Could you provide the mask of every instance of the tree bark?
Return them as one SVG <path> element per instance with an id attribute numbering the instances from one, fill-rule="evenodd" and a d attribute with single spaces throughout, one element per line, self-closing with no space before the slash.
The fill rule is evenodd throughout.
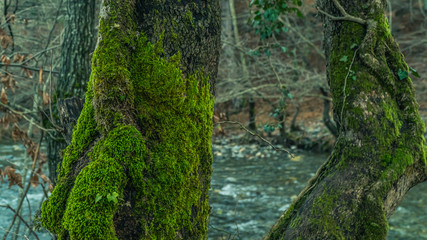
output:
<path id="1" fill-rule="evenodd" d="M 330 119 L 330 103 L 331 101 L 329 100 L 328 91 L 321 87 L 320 90 L 322 94 L 324 97 L 324 106 L 322 118 L 324 124 L 328 129 L 332 135 L 336 138 L 339 136 L 339 132 L 337 127 L 335 123 Z"/>
<path id="2" fill-rule="evenodd" d="M 395 210 L 408 190 L 415 185 L 426 180 L 426 162 L 424 133 L 424 124 L 420 118 L 411 80 L 406 74 L 410 71 L 397 44 L 391 35 L 384 12 L 386 1 L 363 0 L 347 1 L 334 1 L 319 0 L 317 4 L 324 21 L 324 44 L 327 60 L 327 75 L 333 99 L 334 120 L 339 124 L 340 134 L 332 154 L 305 188 L 272 228 L 266 239 L 385 239 L 388 231 L 388 219 Z"/>
<path id="3" fill-rule="evenodd" d="M 83 109 L 73 133 L 72 144 L 66 148 L 56 187 L 42 208 L 42 225 L 63 239 L 206 239 L 209 212 L 208 193 L 210 182 L 212 157 L 211 148 L 213 96 L 220 46 L 220 10 L 218 1 L 172 1 L 126 0 L 120 1 L 104 0 L 101 8 L 98 41 L 93 58 L 92 71 L 87 90 Z"/>
<path id="4" fill-rule="evenodd" d="M 91 53 L 93 52 L 95 45 L 96 28 L 95 27 L 96 18 L 95 14 L 96 10 L 96 0 L 81 1 L 79 0 L 67 0 L 67 24 L 64 31 L 64 40 L 62 44 L 61 59 L 61 65 L 60 76 L 58 80 L 55 93 L 53 97 L 54 106 L 52 109 L 54 118 L 49 121 L 55 121 L 57 125 L 59 122 L 58 110 L 55 106 L 58 100 L 62 100 L 68 97 L 73 97 L 84 98 L 84 93 L 86 89 L 91 70 Z M 60 133 L 56 132 L 52 136 L 48 135 L 47 140 L 49 175 L 53 183 L 56 183 L 57 173 L 57 166 L 61 161 L 60 152 L 64 150 L 67 145 Z M 68 132 L 72 131 L 72 126 L 64 126 Z M 53 126 L 47 120 L 46 121 L 47 126 Z"/>

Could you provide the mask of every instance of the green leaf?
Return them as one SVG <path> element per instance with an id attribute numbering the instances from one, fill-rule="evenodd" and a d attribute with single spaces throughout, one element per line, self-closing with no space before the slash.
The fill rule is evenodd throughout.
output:
<path id="1" fill-rule="evenodd" d="M 96 195 L 95 202 L 96 203 L 100 200 L 102 199 L 102 195 L 100 195 L 99 193 Z"/>
<path id="2" fill-rule="evenodd" d="M 410 70 L 412 75 L 414 75 L 416 77 L 420 78 L 420 76 L 418 72 L 414 69 L 410 67 L 409 68 Z"/>
<path id="3" fill-rule="evenodd" d="M 108 201 L 116 203 L 119 201 L 117 199 L 118 193 L 114 192 L 112 194 L 108 194 L 107 197 Z"/>
<path id="4" fill-rule="evenodd" d="M 357 47 L 357 45 L 358 44 L 354 43 L 350 46 L 350 49 L 355 49 L 353 48 Z"/>
<path id="5" fill-rule="evenodd" d="M 283 46 L 282 45 L 281 49 L 285 54 L 287 52 L 287 48 Z"/>
<path id="6" fill-rule="evenodd" d="M 399 69 L 398 72 L 398 76 L 400 80 L 402 80 L 408 77 L 409 76 L 408 72 L 404 71 L 401 69 Z"/>
<path id="7" fill-rule="evenodd" d="M 343 62 L 347 62 L 348 58 L 347 56 L 344 56 L 340 58 L 339 61 Z"/>
<path id="8" fill-rule="evenodd" d="M 121 101 L 124 101 L 126 97 L 126 95 L 121 95 L 120 98 Z"/>
<path id="9" fill-rule="evenodd" d="M 291 93 L 287 93 L 289 94 L 287 95 L 289 99 L 293 99 L 293 95 Z"/>
<path id="10" fill-rule="evenodd" d="M 352 80 L 354 81 L 358 78 L 356 76 L 352 76 Z"/>
<path id="11" fill-rule="evenodd" d="M 264 128 L 263 130 L 267 133 L 270 133 L 274 131 L 275 129 L 275 127 L 271 125 L 267 124 L 266 125 L 265 123 Z"/>
<path id="12" fill-rule="evenodd" d="M 297 16 L 300 18 L 304 18 L 305 17 L 303 13 L 298 9 L 297 10 Z"/>
<path id="13" fill-rule="evenodd" d="M 269 58 L 271 55 L 271 51 L 270 50 L 266 50 L 265 53 Z"/>
<path id="14" fill-rule="evenodd" d="M 258 0 L 252 0 L 249 5 L 251 7 L 254 3 L 257 4 L 258 4 Z"/>
<path id="15" fill-rule="evenodd" d="M 254 56 L 258 56 L 260 54 L 258 50 L 251 50 L 253 49 L 249 50 L 249 53 L 247 53 Z"/>

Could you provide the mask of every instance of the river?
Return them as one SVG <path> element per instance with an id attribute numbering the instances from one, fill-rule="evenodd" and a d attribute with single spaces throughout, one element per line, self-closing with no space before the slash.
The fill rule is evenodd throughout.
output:
<path id="1" fill-rule="evenodd" d="M 208 237 L 213 240 L 238 239 L 246 240 L 261 239 L 298 194 L 304 187 L 309 178 L 313 176 L 317 169 L 328 156 L 324 154 L 314 154 L 307 152 L 295 152 L 295 158 L 290 159 L 287 153 L 275 151 L 269 147 L 261 147 L 257 145 L 239 145 L 227 142 L 220 144 L 213 144 L 214 157 L 212 181 L 210 193 L 211 216 L 209 224 Z M 390 220 L 390 229 L 387 240 L 413 240 L 427 239 L 427 182 L 416 186 L 408 193 Z M 18 167 L 22 161 L 24 151 L 23 147 L 9 143 L 0 145 L 0 169 L 14 162 Z M 25 205 L 23 217 L 27 219 L 32 216 L 40 205 L 40 200 L 43 194 L 40 186 L 35 189 L 31 188 Z M 7 182 L 0 185 L 0 205 L 10 205 L 15 208 L 19 189 L 16 185 L 9 189 Z M 0 208 L 0 237 L 2 237 L 13 216 L 12 212 L 4 208 Z M 44 240 L 52 239 L 47 232 L 38 232 L 39 239 Z M 22 231 L 19 239 L 25 239 L 24 234 Z M 32 235 L 27 239 L 35 239 Z"/>

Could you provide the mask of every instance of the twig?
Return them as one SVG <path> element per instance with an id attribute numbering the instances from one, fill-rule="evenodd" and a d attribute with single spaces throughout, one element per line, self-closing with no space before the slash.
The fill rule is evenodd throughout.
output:
<path id="1" fill-rule="evenodd" d="M 2 207 L 10 209 L 15 215 L 16 216 L 20 218 L 20 219 L 26 226 L 35 237 L 37 239 L 39 239 L 37 235 L 32 229 L 27 222 L 23 219 L 21 215 L 17 214 L 17 210 L 16 212 L 12 207 L 9 206 L 11 205 L 0 205 L 0 207 Z M 8 232 L 9 231 L 6 231 L 6 235 Z"/>
<path id="2" fill-rule="evenodd" d="M 0 101 L 0 105 L 6 108 L 10 111 L 21 116 L 30 123 L 34 124 L 36 126 L 40 129 L 47 132 L 54 131 L 56 130 L 52 129 L 47 129 L 34 122 L 34 121 L 25 116 L 22 112 L 17 111 L 5 104 L 1 102 Z"/>
<path id="3" fill-rule="evenodd" d="M 57 46 L 53 46 L 45 49 L 35 54 L 31 57 L 23 61 L 21 64 L 24 64 L 32 60 L 40 55 L 42 55 L 46 52 L 53 49 L 60 47 L 62 45 L 55 45 Z"/>
<path id="4" fill-rule="evenodd" d="M 17 214 L 19 213 L 22 207 L 24 199 L 28 192 L 31 185 L 31 181 L 29 181 L 19 202 L 17 206 L 17 210 L 15 211 L 14 209 L 15 214 L 9 227 L 8 232 L 7 230 L 3 237 L 3 240 L 6 240 L 7 237 L 9 232 L 12 228 L 14 224 L 17 217 L 18 217 L 18 215 L 22 222 L 22 218 Z M 32 169 L 30 175 L 30 177 L 34 175 L 35 172 L 37 159 L 39 154 L 40 146 L 44 136 L 44 132 L 42 130 L 39 142 L 36 149 L 35 154 L 32 165 Z"/>
<path id="5" fill-rule="evenodd" d="M 270 142 L 258 134 L 255 133 L 246 128 L 242 123 L 235 121 L 221 121 L 219 122 L 214 123 L 217 124 L 221 124 L 225 123 L 236 124 L 238 125 L 247 132 L 253 136 L 255 136 L 259 138 L 260 139 L 265 142 L 275 150 L 278 151 L 283 151 L 288 153 L 291 157 L 292 158 L 294 158 L 294 155 L 287 150 L 283 148 L 278 148 L 276 147 Z"/>
<path id="6" fill-rule="evenodd" d="M 343 101 L 340 116 L 340 123 L 342 127 L 343 125 L 343 114 L 346 98 L 347 96 L 345 91 L 346 91 L 347 80 L 351 70 L 351 68 L 354 62 L 356 54 L 358 50 L 357 48 L 354 53 L 354 55 L 348 71 L 344 81 L 343 94 Z"/>
<path id="7" fill-rule="evenodd" d="M 353 15 L 348 14 L 338 1 L 339 0 L 331 0 L 333 1 L 335 6 L 336 6 L 343 16 L 341 17 L 337 17 L 330 14 L 324 11 L 318 7 L 316 7 L 318 11 L 331 19 L 335 21 L 350 21 L 362 24 L 363 25 L 367 25 L 367 21 L 357 17 L 351 16 Z"/>
<path id="8" fill-rule="evenodd" d="M 0 63 L 0 66 L 14 67 L 18 67 L 23 68 L 34 71 L 40 71 L 40 69 L 38 68 L 33 67 L 21 64 L 9 64 L 9 65 L 2 63 Z M 51 71 L 52 72 L 51 73 L 59 74 L 59 72 L 57 71 Z M 50 72 L 50 71 L 48 70 L 42 70 L 45 72 Z"/>

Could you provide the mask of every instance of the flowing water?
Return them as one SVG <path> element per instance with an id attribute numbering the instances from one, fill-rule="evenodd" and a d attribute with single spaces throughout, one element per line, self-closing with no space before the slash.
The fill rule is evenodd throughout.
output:
<path id="1" fill-rule="evenodd" d="M 210 197 L 211 213 L 208 233 L 209 239 L 240 239 L 244 240 L 261 239 L 304 187 L 309 178 L 313 176 L 319 166 L 327 159 L 327 155 L 322 155 L 305 152 L 297 152 L 292 160 L 285 152 L 277 152 L 268 147 L 261 147 L 257 145 L 237 145 L 227 142 L 223 142 L 219 145 L 213 144 L 214 162 Z M 388 240 L 411 240 L 427 239 L 427 182 L 417 186 L 406 195 L 402 203 L 390 220 L 390 228 Z M 22 168 L 22 161 L 25 151 L 21 146 L 3 142 L 0 146 L 0 169 L 12 164 L 18 169 Z M 33 216 L 38 208 L 43 197 L 43 192 L 40 186 L 35 189 L 31 188 L 28 195 L 28 201 L 25 201 L 23 216 L 26 220 Z M 0 185 L 0 205 L 9 205 L 15 209 L 17 203 L 19 187 L 13 185 L 9 190 L 7 181 Z M 13 212 L 0 206 L 0 237 L 3 236 L 13 217 Z M 39 239 L 48 240 L 52 237 L 46 232 L 42 233 L 38 232 Z M 36 239 L 27 233 L 21 231 L 19 239 L 25 239 L 24 234 L 30 239 Z"/>
<path id="2" fill-rule="evenodd" d="M 209 239 L 262 239 L 281 215 L 285 211 L 328 156 L 324 154 L 314 154 L 306 152 L 297 152 L 294 159 L 290 159 L 287 153 L 274 151 L 269 147 L 261 147 L 257 145 L 236 145 L 224 143 L 213 146 L 214 160 L 210 199 L 211 211 L 209 229 Z M 416 186 L 408 192 L 403 201 L 389 221 L 390 228 L 387 240 L 414 240 L 427 239 L 427 182 Z"/>

